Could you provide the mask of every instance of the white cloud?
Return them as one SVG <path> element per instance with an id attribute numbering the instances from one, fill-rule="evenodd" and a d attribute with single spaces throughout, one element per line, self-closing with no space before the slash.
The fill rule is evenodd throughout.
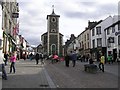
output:
<path id="1" fill-rule="evenodd" d="M 47 30 L 47 21 L 46 19 L 47 15 L 51 14 L 52 12 L 52 5 L 56 6 L 55 7 L 55 13 L 59 15 L 60 15 L 60 34 L 61 32 L 64 36 L 64 42 L 70 35 L 71 34 L 75 34 L 75 36 L 76 36 L 82 32 L 87 26 L 88 22 L 88 20 L 93 21 L 97 20 L 98 21 L 101 19 L 105 19 L 107 16 L 117 14 L 117 9 L 118 1 L 116 0 L 104 0 L 104 2 L 99 0 L 99 2 L 96 0 L 88 0 L 86 2 L 83 0 L 62 0 L 28 0 L 18 0 L 20 3 L 20 13 L 20 33 L 24 35 L 25 39 L 31 44 L 38 45 L 40 41 L 40 35 L 46 32 Z"/>

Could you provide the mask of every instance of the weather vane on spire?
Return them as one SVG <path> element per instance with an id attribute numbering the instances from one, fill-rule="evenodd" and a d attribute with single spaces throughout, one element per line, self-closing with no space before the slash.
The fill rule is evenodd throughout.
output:
<path id="1" fill-rule="evenodd" d="M 52 5 L 52 14 L 54 14 L 54 5 Z"/>
<path id="2" fill-rule="evenodd" d="M 54 9 L 54 5 L 52 5 L 53 10 Z"/>

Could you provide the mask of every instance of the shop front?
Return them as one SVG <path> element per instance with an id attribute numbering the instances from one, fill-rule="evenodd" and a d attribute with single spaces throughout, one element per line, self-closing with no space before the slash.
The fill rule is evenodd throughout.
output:
<path id="1" fill-rule="evenodd" d="M 90 49 L 90 51 L 92 58 L 96 61 L 100 61 L 101 54 L 103 54 L 105 57 L 105 63 L 107 60 L 106 47 L 100 47 L 96 48 Z"/>

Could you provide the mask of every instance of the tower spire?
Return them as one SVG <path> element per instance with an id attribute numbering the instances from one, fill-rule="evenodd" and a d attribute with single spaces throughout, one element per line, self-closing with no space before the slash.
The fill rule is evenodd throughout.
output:
<path id="1" fill-rule="evenodd" d="M 54 5 L 52 5 L 52 14 L 56 14 L 54 12 Z"/>

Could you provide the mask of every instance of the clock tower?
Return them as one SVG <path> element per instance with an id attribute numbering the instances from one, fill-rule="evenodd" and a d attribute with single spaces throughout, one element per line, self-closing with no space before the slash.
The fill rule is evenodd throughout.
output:
<path id="1" fill-rule="evenodd" d="M 47 29 L 46 38 L 47 38 L 46 42 L 46 46 L 47 50 L 46 51 L 48 55 L 54 54 L 61 55 L 62 55 L 62 50 L 63 40 L 63 36 L 60 32 L 59 34 L 59 21 L 60 15 L 56 15 L 54 11 L 54 6 L 51 7 L 53 7 L 52 12 L 50 15 L 47 15 Z M 43 35 L 41 36 L 46 36 L 44 35 Z M 42 41 L 44 41 L 43 39 Z M 45 51 L 45 48 L 44 49 Z"/>

